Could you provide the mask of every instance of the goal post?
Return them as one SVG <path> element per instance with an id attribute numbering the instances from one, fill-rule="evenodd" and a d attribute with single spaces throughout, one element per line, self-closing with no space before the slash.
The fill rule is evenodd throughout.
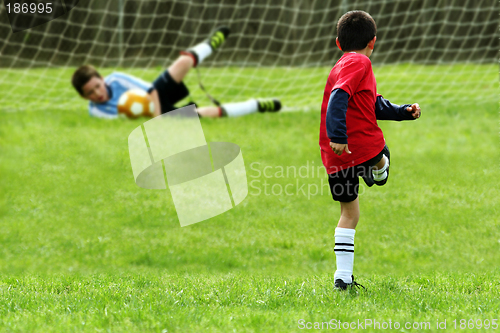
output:
<path id="1" fill-rule="evenodd" d="M 375 50 L 371 58 L 381 94 L 399 103 L 418 97 L 420 102 L 442 99 L 472 99 L 478 102 L 495 100 L 497 96 L 497 76 L 491 74 L 498 57 L 498 0 L 373 0 L 337 1 L 317 0 L 228 0 L 215 2 L 202 0 L 140 0 L 82 0 L 67 14 L 41 26 L 15 33 L 10 28 L 5 6 L 0 5 L 0 86 L 3 92 L 0 96 L 0 104 L 13 111 L 27 109 L 41 101 L 33 96 L 44 95 L 43 100 L 52 107 L 67 108 L 79 100 L 69 84 L 70 74 L 79 65 L 91 63 L 105 74 L 120 69 L 150 81 L 176 59 L 179 52 L 200 41 L 216 26 L 227 25 L 233 31 L 224 46 L 205 61 L 200 68 L 205 87 L 220 100 L 230 102 L 250 97 L 279 97 L 287 110 L 318 110 L 322 97 L 322 92 L 328 72 L 341 55 L 335 44 L 336 22 L 345 11 L 359 9 L 369 12 L 377 23 L 378 29 Z M 191 73 L 186 80 L 195 100 L 208 103 L 197 84 L 196 74 Z"/>

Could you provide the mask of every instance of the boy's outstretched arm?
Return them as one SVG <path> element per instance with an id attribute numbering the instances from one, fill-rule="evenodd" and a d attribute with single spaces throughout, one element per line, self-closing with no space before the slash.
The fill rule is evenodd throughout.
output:
<path id="1" fill-rule="evenodd" d="M 379 120 L 392 120 L 397 121 L 418 119 L 421 114 L 421 109 L 417 103 L 413 104 L 405 104 L 400 106 L 393 104 L 389 101 L 385 99 L 380 95 L 378 95 L 376 100 L 375 107 L 376 118 Z"/>
<path id="2" fill-rule="evenodd" d="M 327 135 L 330 139 L 330 146 L 334 152 L 336 154 L 340 156 L 345 151 L 349 154 L 351 153 L 348 148 L 347 141 L 346 116 L 349 94 L 340 88 L 333 90 L 330 96 L 327 108 L 326 121 L 326 125 Z"/>

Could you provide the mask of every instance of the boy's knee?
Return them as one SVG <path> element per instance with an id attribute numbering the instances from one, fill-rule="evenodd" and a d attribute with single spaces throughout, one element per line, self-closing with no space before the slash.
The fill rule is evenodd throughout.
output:
<path id="1" fill-rule="evenodd" d="M 380 161 L 373 167 L 375 169 L 373 170 L 378 170 L 383 168 L 387 163 L 388 165 L 388 158 L 384 155 L 383 155 Z"/>

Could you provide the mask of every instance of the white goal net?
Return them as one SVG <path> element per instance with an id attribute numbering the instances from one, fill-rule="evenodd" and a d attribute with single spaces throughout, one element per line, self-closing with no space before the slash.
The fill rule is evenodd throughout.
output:
<path id="1" fill-rule="evenodd" d="M 497 100 L 498 0 L 361 0 L 357 1 L 297 0 L 229 0 L 219 1 L 197 0 L 174 1 L 154 0 L 82 0 L 65 15 L 46 24 L 16 33 L 12 32 L 4 5 L 0 6 L 0 106 L 6 112 L 29 109 L 34 107 L 74 109 L 85 105 L 70 86 L 70 77 L 75 68 L 83 64 L 93 64 L 105 75 L 117 69 L 151 81 L 178 56 L 179 52 L 200 41 L 216 26 L 227 25 L 233 31 L 223 47 L 200 66 L 203 82 L 209 92 L 223 102 L 237 101 L 250 97 L 279 97 L 287 110 L 316 110 L 320 108 L 325 81 L 329 71 L 341 55 L 335 44 L 336 22 L 345 11 L 357 9 L 365 10 L 373 16 L 378 26 L 377 41 L 372 59 L 380 93 L 397 103 L 417 101 L 421 103 L 453 100 L 483 102 Z M 194 100 L 201 104 L 210 103 L 198 87 L 196 73 L 190 73 L 186 80 Z"/>

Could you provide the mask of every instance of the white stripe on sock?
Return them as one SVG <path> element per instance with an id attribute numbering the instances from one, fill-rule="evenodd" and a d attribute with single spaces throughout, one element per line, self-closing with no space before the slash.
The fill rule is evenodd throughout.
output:
<path id="1" fill-rule="evenodd" d="M 229 103 L 221 105 L 221 106 L 229 117 L 236 117 L 245 115 L 257 112 L 258 110 L 258 104 L 257 100 L 253 99 L 243 102 L 233 103 Z"/>

